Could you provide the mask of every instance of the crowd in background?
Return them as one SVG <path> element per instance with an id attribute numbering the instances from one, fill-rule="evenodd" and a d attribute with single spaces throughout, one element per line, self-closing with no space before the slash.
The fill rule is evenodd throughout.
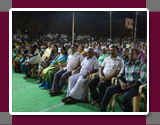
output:
<path id="1" fill-rule="evenodd" d="M 126 108 L 124 111 L 131 111 L 130 103 L 132 98 L 137 95 L 137 91 L 139 86 L 147 82 L 147 42 L 143 41 L 136 42 L 125 40 L 119 40 L 111 41 L 103 39 L 97 40 L 83 39 L 85 40 L 77 40 L 73 45 L 69 40 L 65 39 L 56 39 L 52 41 L 41 40 L 43 41 L 36 41 L 18 40 L 20 41 L 12 40 L 12 56 L 13 68 L 16 73 L 23 73 L 25 74 L 24 78 L 34 78 L 34 74 L 37 73 L 40 80 L 36 82 L 40 84 L 39 87 L 42 89 L 48 89 L 50 90 L 49 94 L 52 96 L 56 96 L 60 94 L 62 89 L 64 85 L 68 83 L 67 96 L 61 100 L 66 104 L 70 104 L 74 103 L 79 100 L 85 101 L 87 90 L 88 86 L 91 93 L 91 97 L 93 100 L 90 104 L 100 107 L 100 111 L 106 111 L 106 108 L 113 94 L 121 92 L 126 92 L 126 96 L 122 97 Z M 118 86 L 111 86 L 111 79 L 114 77 L 118 77 L 119 82 Z M 98 73 L 98 77 L 89 80 L 89 75 L 93 74 Z M 96 90 L 98 86 L 99 91 Z"/>

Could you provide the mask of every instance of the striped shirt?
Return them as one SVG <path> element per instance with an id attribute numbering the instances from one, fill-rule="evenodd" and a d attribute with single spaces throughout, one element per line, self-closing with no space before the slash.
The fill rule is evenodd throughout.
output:
<path id="1" fill-rule="evenodd" d="M 124 65 L 124 66 L 120 72 L 117 77 L 119 78 L 117 79 L 125 79 L 127 83 L 133 84 L 131 83 L 137 83 L 137 85 L 143 84 L 147 82 L 147 68 L 146 64 L 142 62 L 139 60 L 138 60 L 133 64 L 132 65 L 130 61 Z"/>

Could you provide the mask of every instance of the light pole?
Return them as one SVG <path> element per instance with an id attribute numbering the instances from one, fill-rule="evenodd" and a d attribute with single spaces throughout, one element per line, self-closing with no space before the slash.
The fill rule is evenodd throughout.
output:
<path id="1" fill-rule="evenodd" d="M 138 12 L 136 10 L 136 14 L 135 23 L 134 36 L 134 42 L 136 42 L 136 37 L 137 25 L 137 20 Z"/>
<path id="2" fill-rule="evenodd" d="M 74 20 L 75 12 L 73 12 L 73 16 L 72 25 L 72 44 L 74 44 Z"/>
<path id="3" fill-rule="evenodd" d="M 110 39 L 112 39 L 112 12 L 110 10 Z"/>

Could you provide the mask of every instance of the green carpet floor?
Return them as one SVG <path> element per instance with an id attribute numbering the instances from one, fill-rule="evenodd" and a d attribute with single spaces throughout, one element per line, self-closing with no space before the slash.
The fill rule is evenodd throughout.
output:
<path id="1" fill-rule="evenodd" d="M 37 79 L 30 79 L 32 78 L 25 79 L 23 78 L 24 74 L 16 73 L 13 70 L 12 75 L 12 112 L 39 112 L 43 111 L 44 112 L 98 112 L 99 110 L 100 109 L 87 103 L 78 103 L 70 105 L 64 105 L 61 101 L 62 98 L 66 96 L 66 94 L 67 88 L 63 89 L 61 95 L 53 97 L 50 97 L 49 92 L 49 90 L 43 90 L 38 87 L 40 85 L 35 83 L 39 80 Z M 115 106 L 115 111 L 118 112 L 122 112 L 122 110 L 118 103 L 116 103 Z M 142 102 L 140 109 L 142 112 L 143 110 L 143 104 Z M 111 112 L 109 111 L 111 110 L 107 109 L 108 112 Z"/>

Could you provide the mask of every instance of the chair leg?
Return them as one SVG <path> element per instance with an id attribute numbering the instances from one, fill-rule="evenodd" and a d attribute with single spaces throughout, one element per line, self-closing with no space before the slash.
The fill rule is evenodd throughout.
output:
<path id="1" fill-rule="evenodd" d="M 36 67 L 35 67 L 31 69 L 31 77 L 34 78 L 35 77 Z"/>
<path id="2" fill-rule="evenodd" d="M 140 104 L 141 94 L 139 92 L 138 96 L 133 97 L 133 112 L 139 112 L 139 108 Z"/>
<path id="3" fill-rule="evenodd" d="M 34 68 L 32 68 L 31 71 L 31 77 L 34 78 Z"/>
<path id="4" fill-rule="evenodd" d="M 111 103 L 111 99 L 107 107 L 108 109 L 112 110 L 112 109 L 111 106 L 112 108 Z"/>
<path id="5" fill-rule="evenodd" d="M 116 100 L 116 93 L 113 97 L 112 104 L 112 112 L 114 112 L 114 108 Z"/>
<path id="6" fill-rule="evenodd" d="M 144 106 L 144 111 L 147 112 L 147 107 L 145 94 L 142 94 Z"/>

